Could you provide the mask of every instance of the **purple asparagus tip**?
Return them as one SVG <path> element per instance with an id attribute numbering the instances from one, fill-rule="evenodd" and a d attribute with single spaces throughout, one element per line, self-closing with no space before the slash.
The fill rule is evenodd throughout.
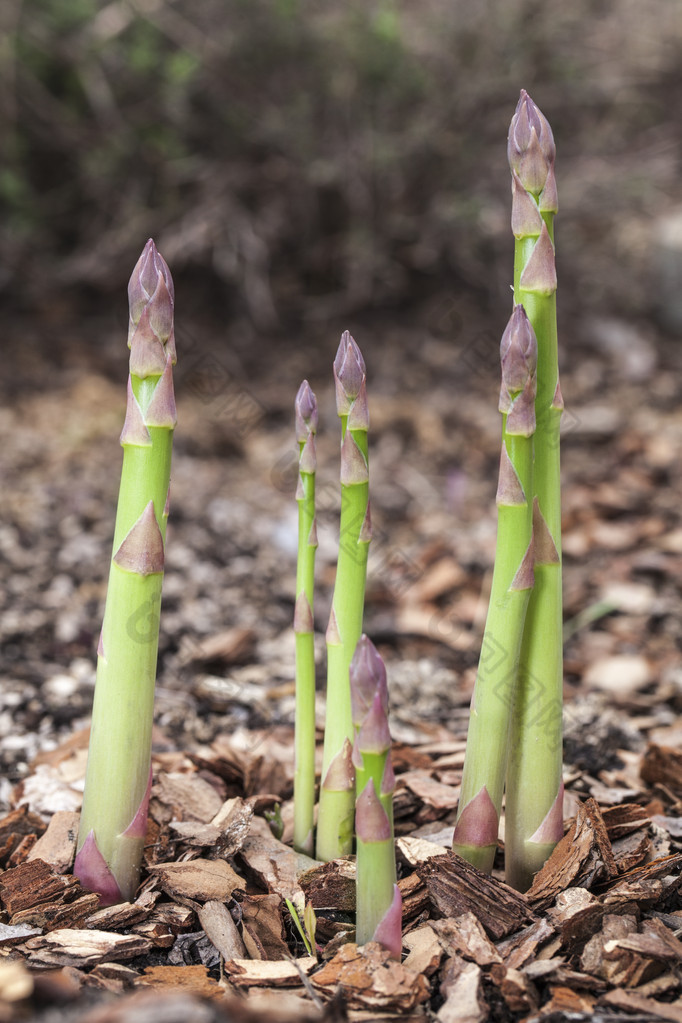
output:
<path id="1" fill-rule="evenodd" d="M 498 815 L 487 789 L 484 785 L 479 791 L 467 804 L 462 811 L 457 821 L 452 844 L 462 846 L 484 847 L 496 844 L 499 824 Z"/>
<path id="2" fill-rule="evenodd" d="M 300 386 L 295 401 L 295 422 L 296 440 L 300 443 L 305 443 L 308 439 L 309 434 L 315 434 L 318 426 L 318 407 L 316 397 L 307 380 L 304 380 Z"/>
<path id="3" fill-rule="evenodd" d="M 349 673 L 351 692 L 352 721 L 357 727 L 361 724 L 369 711 L 378 688 L 385 694 L 386 710 L 388 705 L 386 669 L 382 658 L 377 649 L 367 635 L 363 634 L 358 642 L 350 664 Z"/>
<path id="4" fill-rule="evenodd" d="M 168 266 L 151 239 L 147 243 L 132 273 L 128 287 L 130 315 L 128 344 L 131 350 L 131 372 L 142 378 L 163 373 L 168 358 L 173 365 L 176 361 L 173 325 L 174 305 L 174 286 Z"/>
<path id="5" fill-rule="evenodd" d="M 373 780 L 371 777 L 356 801 L 356 835 L 359 840 L 366 843 L 381 842 L 391 840 L 391 825 L 387 814 L 376 793 Z"/>
<path id="6" fill-rule="evenodd" d="M 348 415 L 353 404 L 361 391 L 366 372 L 365 363 L 359 348 L 349 332 L 345 331 L 342 336 L 333 365 L 336 387 L 337 409 L 339 415 Z"/>
<path id="7" fill-rule="evenodd" d="M 521 303 L 515 306 L 502 337 L 500 349 L 502 377 L 499 404 L 499 410 L 507 415 L 506 432 L 511 435 L 530 436 L 535 430 L 535 401 L 537 390 L 537 340 L 532 326 Z"/>
<path id="8" fill-rule="evenodd" d="M 394 893 L 392 901 L 384 916 L 377 926 L 372 939 L 379 943 L 391 953 L 392 958 L 400 961 L 402 948 L 402 898 L 400 890 L 396 884 L 393 889 Z"/>
<path id="9" fill-rule="evenodd" d="M 356 745 L 360 753 L 379 754 L 384 753 L 391 748 L 391 738 L 388 724 L 387 703 L 387 693 L 385 685 L 383 691 L 378 687 L 371 705 L 359 728 L 356 738 Z"/>
<path id="10" fill-rule="evenodd" d="M 518 303 L 514 307 L 513 311 L 501 338 L 500 351 L 503 387 L 511 393 L 522 391 L 526 385 L 529 377 L 535 375 L 537 367 L 537 339 L 531 323 L 522 304 Z"/>
<path id="11" fill-rule="evenodd" d="M 523 88 L 510 125 L 508 140 L 508 158 L 511 170 L 516 173 L 523 187 L 534 195 L 540 195 L 547 182 L 548 176 L 553 169 L 556 152 L 552 131 L 547 120 Z"/>
<path id="12" fill-rule="evenodd" d="M 124 901 L 122 894 L 113 874 L 108 867 L 98 848 L 94 833 L 92 829 L 88 834 L 81 848 L 76 856 L 74 866 L 74 874 L 85 888 L 100 895 L 101 906 L 107 906 L 114 905 Z"/>

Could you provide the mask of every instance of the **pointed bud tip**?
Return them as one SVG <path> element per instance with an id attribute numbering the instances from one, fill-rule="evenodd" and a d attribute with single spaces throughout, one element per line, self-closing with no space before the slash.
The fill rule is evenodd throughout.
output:
<path id="1" fill-rule="evenodd" d="M 364 359 L 358 346 L 347 330 L 342 335 L 333 366 L 336 387 L 337 411 L 339 415 L 347 415 L 350 411 L 352 403 L 360 393 L 362 383 L 366 374 L 366 369 Z"/>
<path id="2" fill-rule="evenodd" d="M 380 944 L 389 951 L 393 959 L 400 960 L 402 948 L 402 898 L 400 890 L 396 883 L 393 888 L 393 898 L 384 916 L 377 926 L 372 939 Z"/>
<path id="3" fill-rule="evenodd" d="M 346 737 L 342 748 L 331 761 L 322 783 L 322 788 L 331 791 L 348 791 L 353 789 L 355 785 L 355 773 L 352 760 L 353 750 L 350 741 Z"/>
<path id="4" fill-rule="evenodd" d="M 373 781 L 371 777 L 356 801 L 356 833 L 359 840 L 368 843 L 389 841 L 391 837 L 391 825 L 387 814 L 376 793 Z"/>
<path id="5" fill-rule="evenodd" d="M 498 814 L 486 787 L 484 785 L 479 791 L 466 805 L 458 816 L 453 839 L 453 845 L 480 847 L 495 845 L 497 841 L 499 822 Z"/>
<path id="6" fill-rule="evenodd" d="M 377 649 L 367 635 L 363 634 L 357 644 L 349 668 L 349 675 L 351 695 L 352 719 L 356 726 L 360 725 L 369 711 L 377 691 L 381 691 L 387 703 L 387 678 L 385 664 Z"/>
<path id="7" fill-rule="evenodd" d="M 303 380 L 300 386 L 295 399 L 295 416 L 296 438 L 299 443 L 304 443 L 307 439 L 309 434 L 313 434 L 317 431 L 319 414 L 316 397 L 307 380 Z"/>
<path id="8" fill-rule="evenodd" d="M 122 541 L 112 560 L 120 569 L 143 576 L 164 572 L 164 548 L 163 539 L 155 515 L 153 501 L 150 500 L 141 514 Z"/>
<path id="9" fill-rule="evenodd" d="M 556 844 L 563 836 L 563 814 L 564 786 L 562 781 L 559 786 L 557 795 L 541 824 L 528 841 L 532 843 L 543 844 Z"/>

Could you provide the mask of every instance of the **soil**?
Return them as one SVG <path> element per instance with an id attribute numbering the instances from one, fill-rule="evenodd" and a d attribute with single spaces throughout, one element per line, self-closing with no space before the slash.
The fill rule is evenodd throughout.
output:
<path id="1" fill-rule="evenodd" d="M 338 428 L 330 373 L 338 338 L 320 330 L 267 338 L 201 321 L 178 330 L 178 408 L 157 687 L 152 829 L 137 920 L 111 917 L 101 933 L 128 938 L 120 957 L 115 942 L 75 951 L 61 932 L 100 931 L 85 893 L 53 885 L 70 876 L 68 866 L 27 881 L 32 845 L 53 816 L 78 810 L 118 483 L 127 355 L 118 318 L 86 317 L 75 329 L 68 309 L 14 322 L 9 332 L 0 423 L 0 561 L 4 583 L 0 592 L 0 804 L 5 815 L 29 808 L 2 826 L 0 1019 L 95 1021 L 177 1019 L 621 1019 L 682 1019 L 682 903 L 679 892 L 682 839 L 682 692 L 681 349 L 654 328 L 614 319 L 588 322 L 567 310 L 562 320 L 564 584 L 566 845 L 537 890 L 511 904 L 497 873 L 491 882 L 456 869 L 448 853 L 495 544 L 495 493 L 499 440 L 496 351 L 505 313 L 481 314 L 455 295 L 394 317 L 361 318 L 350 326 L 366 357 L 370 395 L 371 487 L 375 532 L 370 559 L 365 628 L 387 660 L 397 775 L 396 816 L 405 913 L 404 963 L 391 968 L 376 947 L 360 954 L 352 943 L 352 913 L 338 905 L 317 909 L 321 967 L 301 966 L 306 954 L 270 872 L 256 868 L 239 843 L 223 858 L 245 881 L 235 894 L 188 893 L 156 868 L 160 863 L 215 859 L 215 844 L 172 823 L 199 822 L 190 794 L 169 793 L 169 778 L 210 787 L 221 803 L 234 799 L 255 845 L 269 841 L 263 815 L 280 802 L 286 843 L 290 826 L 293 705 L 293 607 L 296 525 L 292 398 L 305 375 L 319 397 L 319 538 L 316 607 L 320 728 L 324 718 L 324 638 L 336 557 Z M 218 951 L 205 908 L 217 901 L 237 922 L 255 973 Z M 252 920 L 260 911 L 279 932 L 271 941 Z M 29 939 L 16 932 L 18 904 L 35 933 Z M 42 900 L 12 903 L 15 882 Z M 247 913 L 249 901 L 268 898 L 267 909 Z M 285 956 L 296 956 L 303 980 Z"/>

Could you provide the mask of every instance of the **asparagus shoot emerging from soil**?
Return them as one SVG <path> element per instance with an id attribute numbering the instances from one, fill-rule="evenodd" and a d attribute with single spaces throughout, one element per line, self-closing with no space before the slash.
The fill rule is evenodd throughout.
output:
<path id="1" fill-rule="evenodd" d="M 295 405 L 296 438 L 299 445 L 299 472 L 296 496 L 298 504 L 298 544 L 296 598 L 294 620 L 296 652 L 295 764 L 294 787 L 294 848 L 309 855 L 313 855 L 313 840 L 315 789 L 315 671 L 313 606 L 315 553 L 317 546 L 315 507 L 315 483 L 316 461 L 315 436 L 318 420 L 318 411 L 316 397 L 305 379 L 298 390 Z"/>
<path id="2" fill-rule="evenodd" d="M 372 940 L 379 941 L 399 960 L 402 946 L 401 917 L 401 898 L 396 879 L 392 800 L 395 783 L 390 750 L 391 741 L 388 725 L 388 697 L 386 671 L 382 658 L 367 636 L 361 635 L 350 666 L 350 677 L 352 716 L 355 733 L 353 759 L 356 775 L 357 896 L 356 901 L 356 939 L 359 945 Z"/>
<path id="3" fill-rule="evenodd" d="M 103 624 L 98 649 L 97 674 L 85 788 L 74 872 L 86 887 L 101 894 L 103 906 L 132 899 L 138 884 L 151 784 L 151 738 L 173 431 L 176 423 L 172 368 L 176 360 L 173 325 L 174 291 L 169 269 L 150 238 L 131 276 L 128 289 L 130 309 L 129 341 L 130 359 L 126 415 L 121 438 L 123 461 L 111 565 Z"/>
<path id="4" fill-rule="evenodd" d="M 503 433 L 497 495 L 498 517 L 497 545 L 489 606 L 472 703 L 458 816 L 453 841 L 453 850 L 483 871 L 489 872 L 493 865 L 506 772 L 509 724 L 514 699 L 525 618 L 533 582 L 534 549 L 532 511 L 537 345 L 534 332 L 521 304 L 516 304 L 504 333 L 500 347 L 502 378 L 499 407 L 503 415 Z"/>
<path id="5" fill-rule="evenodd" d="M 555 144 L 549 123 L 526 92 L 522 91 L 509 131 L 508 154 L 512 178 L 512 230 L 515 236 L 514 299 L 523 305 L 536 334 L 538 346 L 534 490 L 535 584 L 529 603 L 521 653 L 519 681 L 511 728 L 506 801 L 505 832 L 506 877 L 510 884 L 524 891 L 563 833 L 562 740 L 562 691 L 563 683 L 561 533 L 559 430 L 563 406 L 558 373 L 556 310 L 556 286 L 553 222 L 558 206 L 554 167 Z"/>
<path id="6" fill-rule="evenodd" d="M 340 541 L 332 606 L 326 635 L 328 668 L 326 721 L 317 833 L 317 857 L 325 861 L 349 854 L 352 848 L 354 797 L 354 774 L 351 759 L 353 734 L 349 682 L 349 665 L 362 631 L 368 550 L 371 537 L 371 524 L 369 499 L 368 442 L 369 419 L 367 401 L 365 364 L 360 349 L 347 331 L 342 336 L 334 363 L 337 409 L 342 429 L 340 477 L 341 493 Z"/>

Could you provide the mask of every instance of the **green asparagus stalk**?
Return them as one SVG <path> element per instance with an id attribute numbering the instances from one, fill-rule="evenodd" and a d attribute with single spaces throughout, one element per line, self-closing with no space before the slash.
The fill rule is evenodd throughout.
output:
<path id="1" fill-rule="evenodd" d="M 563 686 L 561 534 L 559 431 L 563 405 L 558 372 L 556 310 L 556 280 L 553 222 L 558 205 L 554 165 L 555 146 L 550 124 L 523 89 L 509 130 L 508 155 L 512 177 L 512 230 L 515 236 L 514 297 L 524 307 L 537 336 L 538 350 L 534 492 L 535 585 L 528 607 L 521 656 L 520 677 L 511 730 L 507 785 L 505 829 L 506 878 L 514 887 L 525 891 L 563 833 L 562 738 L 562 692 Z"/>
<path id="2" fill-rule="evenodd" d="M 340 541 L 335 584 L 327 633 L 327 708 L 317 832 L 317 858 L 327 860 L 350 854 L 352 846 L 354 799 L 354 772 L 351 758 L 353 734 L 350 697 L 349 665 L 362 631 L 368 550 L 371 537 L 371 523 L 369 498 L 368 443 L 369 418 L 367 402 L 365 365 L 360 349 L 347 331 L 342 336 L 334 363 L 337 411 L 341 419 L 342 432 L 340 473 L 341 493 Z"/>
<path id="3" fill-rule="evenodd" d="M 357 860 L 356 901 L 356 939 L 359 945 L 374 939 L 384 945 L 399 960 L 402 946 L 401 915 L 401 895 L 396 883 L 396 869 L 393 827 L 393 796 L 395 781 L 390 752 L 391 741 L 388 725 L 388 692 L 385 666 L 378 652 L 367 636 L 362 634 L 350 665 L 351 706 L 355 738 L 353 750 L 357 794 L 356 809 Z"/>
<path id="4" fill-rule="evenodd" d="M 315 786 L 315 668 L 313 606 L 315 553 L 317 546 L 317 537 L 315 507 L 315 483 L 316 461 L 315 436 L 318 420 L 317 400 L 308 383 L 305 379 L 299 389 L 295 404 L 296 438 L 299 445 L 299 475 L 296 495 L 298 504 L 298 548 L 296 594 L 294 625 L 296 653 L 295 762 L 294 787 L 294 848 L 309 855 L 313 854 Z"/>
<path id="5" fill-rule="evenodd" d="M 97 675 L 85 788 L 74 872 L 86 887 L 101 894 L 103 906 L 131 899 L 138 884 L 151 782 L 151 739 L 154 694 L 173 432 L 176 422 L 172 367 L 176 360 L 173 325 L 174 291 L 169 269 L 150 238 L 129 281 L 130 324 L 129 329 L 130 365 L 126 417 L 121 437 L 123 464 L 104 620 L 98 648 Z"/>
<path id="6" fill-rule="evenodd" d="M 500 347 L 502 376 L 499 407 L 503 415 L 503 434 L 497 495 L 498 517 L 497 543 L 490 601 L 471 710 L 458 816 L 453 841 L 453 850 L 483 871 L 490 872 L 494 859 L 507 763 L 508 734 L 511 710 L 514 700 L 525 617 L 533 582 L 534 549 L 532 511 L 537 345 L 533 329 L 521 304 L 516 304 L 504 333 Z"/>

